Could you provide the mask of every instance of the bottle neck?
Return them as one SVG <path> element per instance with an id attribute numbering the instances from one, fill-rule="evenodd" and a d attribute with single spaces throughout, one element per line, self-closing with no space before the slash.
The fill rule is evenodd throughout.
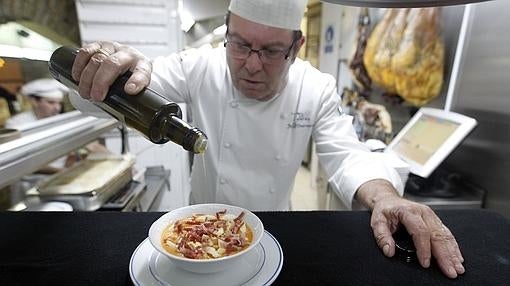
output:
<path id="1" fill-rule="evenodd" d="M 168 137 L 172 141 L 181 145 L 184 149 L 194 153 L 199 154 L 204 153 L 207 147 L 207 138 L 203 132 L 197 128 L 191 126 L 187 123 L 178 117 L 174 116 L 170 116 L 163 119 L 161 127 L 161 133 Z"/>

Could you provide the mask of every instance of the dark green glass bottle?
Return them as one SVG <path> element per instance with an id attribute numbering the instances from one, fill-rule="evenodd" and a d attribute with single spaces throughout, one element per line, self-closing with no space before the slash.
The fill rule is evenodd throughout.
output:
<path id="1" fill-rule="evenodd" d="M 201 153 L 205 152 L 207 145 L 207 138 L 205 134 L 197 128 L 189 125 L 188 123 L 182 120 L 182 113 L 180 108 L 176 103 L 169 100 L 147 87 L 136 95 L 129 95 L 125 93 L 124 86 L 132 72 L 127 72 L 116 80 L 110 88 L 103 102 L 95 104 L 119 120 L 125 120 L 126 124 L 142 133 L 151 141 L 158 144 L 163 144 L 170 140 L 180 145 L 185 149 L 194 153 Z M 73 80 L 71 71 L 78 49 L 64 46 L 59 48 L 53 52 L 49 62 L 49 69 L 53 77 L 71 89 L 78 90 L 78 82 Z"/>

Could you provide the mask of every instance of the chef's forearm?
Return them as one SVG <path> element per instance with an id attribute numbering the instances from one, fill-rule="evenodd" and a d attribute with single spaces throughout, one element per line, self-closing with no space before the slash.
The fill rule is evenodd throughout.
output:
<path id="1" fill-rule="evenodd" d="M 391 183 L 385 180 L 381 179 L 376 179 L 363 183 L 358 189 L 355 196 L 356 200 L 371 210 L 372 210 L 375 204 L 380 201 L 384 199 L 394 198 L 398 198 L 399 196 L 397 192 Z"/>

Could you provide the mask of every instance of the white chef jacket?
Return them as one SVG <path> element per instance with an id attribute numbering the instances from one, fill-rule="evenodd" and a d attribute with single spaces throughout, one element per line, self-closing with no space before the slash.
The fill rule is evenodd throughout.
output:
<path id="1" fill-rule="evenodd" d="M 244 97 L 233 85 L 226 59 L 225 49 L 221 47 L 214 49 L 189 50 L 154 60 L 151 87 L 175 102 L 186 102 L 190 107 L 194 125 L 204 131 L 210 141 L 203 160 L 197 154 L 192 171 L 191 188 L 191 201 L 195 203 L 215 202 L 236 205 L 253 210 L 288 210 L 295 176 L 304 156 L 310 136 L 315 140 L 319 160 L 329 177 L 329 182 L 346 205 L 350 207 L 355 193 L 359 186 L 369 180 L 380 178 L 390 181 L 401 195 L 403 191 L 402 182 L 396 171 L 386 162 L 370 153 L 367 147 L 359 142 L 352 125 L 352 118 L 342 112 L 334 78 L 315 69 L 307 62 L 297 59 L 290 67 L 287 84 L 280 93 L 269 101 L 262 102 Z"/>
<path id="2" fill-rule="evenodd" d="M 5 128 L 16 128 L 22 125 L 33 122 L 37 121 L 38 119 L 35 114 L 32 110 L 29 110 L 15 115 L 11 117 L 7 120 L 5 124 Z"/>

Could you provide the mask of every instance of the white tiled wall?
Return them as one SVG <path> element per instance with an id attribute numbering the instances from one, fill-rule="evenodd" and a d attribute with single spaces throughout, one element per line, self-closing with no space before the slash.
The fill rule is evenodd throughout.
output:
<path id="1" fill-rule="evenodd" d="M 129 45 L 137 49 L 150 58 L 167 55 L 173 52 L 180 51 L 183 47 L 183 36 L 180 26 L 180 19 L 177 12 L 178 8 L 178 0 L 78 0 L 76 6 L 82 44 L 98 41 L 109 40 Z"/>

